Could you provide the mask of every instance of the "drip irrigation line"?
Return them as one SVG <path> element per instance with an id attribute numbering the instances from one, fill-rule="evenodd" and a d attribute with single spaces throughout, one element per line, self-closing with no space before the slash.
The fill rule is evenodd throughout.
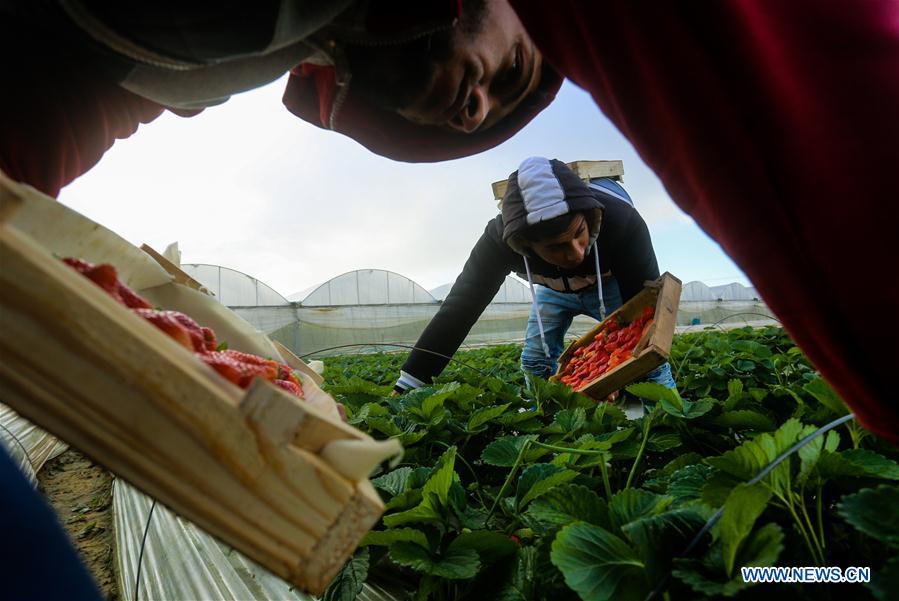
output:
<path id="1" fill-rule="evenodd" d="M 158 502 L 154 499 L 149 511 L 142 538 L 138 559 L 135 580 L 135 590 L 134 601 L 139 601 L 140 573 L 141 575 L 142 560 L 143 556 L 151 519 L 157 503 Z"/>
<path id="2" fill-rule="evenodd" d="M 817 437 L 842 424 L 854 418 L 855 413 L 850 413 L 832 421 L 806 436 L 776 458 L 758 474 L 746 483 L 749 487 L 759 482 L 782 462 Z M 694 537 L 681 555 L 682 558 L 688 556 L 707 532 L 720 520 L 724 512 L 723 505 L 706 523 Z M 651 601 L 659 596 L 667 587 L 671 579 L 671 571 L 669 571 L 648 595 L 644 601 Z"/>
<path id="3" fill-rule="evenodd" d="M 379 342 L 377 343 L 360 343 L 339 345 L 316 350 L 299 356 L 299 358 L 303 359 L 319 353 L 345 348 L 375 346 L 385 346 L 403 348 L 411 350 L 416 350 L 438 356 L 446 359 L 452 362 L 458 363 L 485 376 L 490 376 L 492 372 L 487 372 L 462 361 L 438 352 L 413 345 L 409 345 L 396 343 L 387 343 Z"/>

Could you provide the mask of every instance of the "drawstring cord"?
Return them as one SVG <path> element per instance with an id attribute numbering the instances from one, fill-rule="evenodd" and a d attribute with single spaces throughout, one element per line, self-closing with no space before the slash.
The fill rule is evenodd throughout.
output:
<path id="1" fill-rule="evenodd" d="M 536 316 L 543 349 L 544 353 L 547 358 L 550 358 L 550 352 L 546 341 L 544 329 L 536 297 L 535 289 L 532 280 L 531 273 L 527 257 L 523 255 L 527 276 L 532 298 L 532 302 Z"/>
<path id="2" fill-rule="evenodd" d="M 595 240 L 593 246 L 595 258 L 595 262 L 597 281 L 597 288 L 600 306 L 600 322 L 606 319 L 606 308 L 603 297 L 602 278 L 598 253 L 598 240 Z"/>

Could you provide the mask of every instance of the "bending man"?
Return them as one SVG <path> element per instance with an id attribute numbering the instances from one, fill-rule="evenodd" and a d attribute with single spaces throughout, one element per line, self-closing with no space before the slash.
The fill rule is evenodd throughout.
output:
<path id="1" fill-rule="evenodd" d="M 659 278 L 658 266 L 646 224 L 634 208 L 627 193 L 613 180 L 603 179 L 589 187 L 561 161 L 532 156 L 521 163 L 518 170 L 510 176 L 500 215 L 490 221 L 441 307 L 422 334 L 415 346 L 452 356 L 499 289 L 508 273 L 515 271 L 535 286 L 536 292 L 520 362 L 525 373 L 547 378 L 556 371 L 557 361 L 564 348 L 564 336 L 576 315 L 586 314 L 600 320 L 638 293 L 646 281 Z M 448 360 L 427 352 L 413 350 L 405 362 L 395 388 L 399 392 L 425 385 L 443 370 Z M 649 373 L 649 379 L 671 388 L 675 387 L 668 363 Z"/>

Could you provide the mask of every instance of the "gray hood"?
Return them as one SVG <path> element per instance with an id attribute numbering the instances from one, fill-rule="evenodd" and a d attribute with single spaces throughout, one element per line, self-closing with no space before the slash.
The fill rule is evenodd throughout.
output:
<path id="1" fill-rule="evenodd" d="M 507 189 L 502 201 L 503 241 L 519 254 L 528 255 L 528 246 L 524 233 L 533 225 L 572 212 L 584 212 L 587 220 L 591 244 L 596 240 L 600 227 L 603 205 L 588 186 L 566 165 L 559 160 L 540 157 L 531 157 L 523 160 L 518 169 L 510 175 Z"/>

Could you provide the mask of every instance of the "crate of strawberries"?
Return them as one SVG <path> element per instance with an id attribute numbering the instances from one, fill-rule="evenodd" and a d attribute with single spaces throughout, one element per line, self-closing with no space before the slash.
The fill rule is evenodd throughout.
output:
<path id="1" fill-rule="evenodd" d="M 657 280 L 647 283 L 643 290 L 568 347 L 560 358 L 558 371 L 551 379 L 568 385 L 575 390 L 602 401 L 611 393 L 640 378 L 666 361 L 670 352 L 681 289 L 681 281 L 667 272 Z"/>

